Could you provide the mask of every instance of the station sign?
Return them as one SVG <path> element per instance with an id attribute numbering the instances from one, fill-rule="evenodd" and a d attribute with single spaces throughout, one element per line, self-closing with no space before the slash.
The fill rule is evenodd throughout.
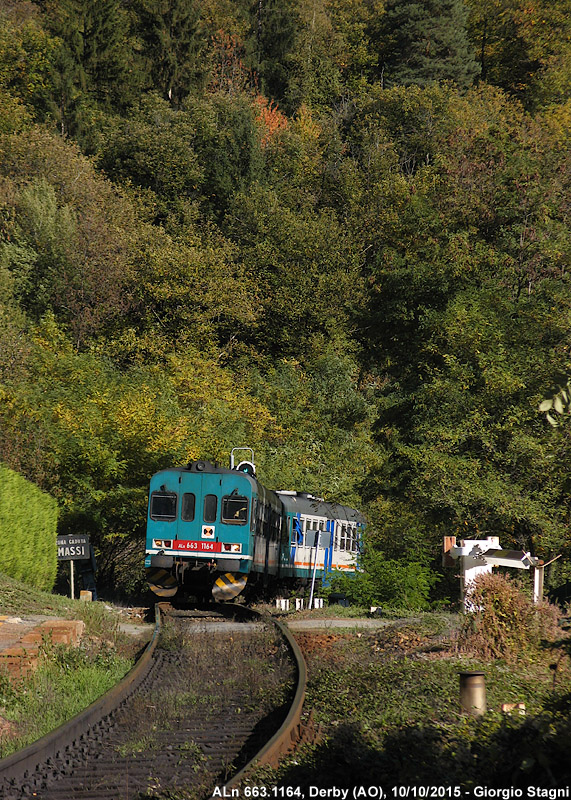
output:
<path id="1" fill-rule="evenodd" d="M 85 535 L 66 535 L 64 536 L 57 536 L 57 557 L 59 561 L 89 560 L 90 556 L 90 547 L 89 536 Z"/>

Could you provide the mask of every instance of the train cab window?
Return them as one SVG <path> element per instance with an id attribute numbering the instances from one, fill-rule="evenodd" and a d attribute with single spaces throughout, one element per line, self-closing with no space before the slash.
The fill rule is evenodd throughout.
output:
<path id="1" fill-rule="evenodd" d="M 161 491 L 159 492 L 153 492 L 151 496 L 150 509 L 150 513 L 151 519 L 159 521 L 171 521 L 176 519 L 177 507 L 177 494 Z"/>
<path id="2" fill-rule="evenodd" d="M 205 495 L 204 502 L 204 509 L 203 518 L 204 522 L 211 523 L 215 522 L 217 517 L 217 495 L 207 494 L 209 495 Z"/>
<path id="3" fill-rule="evenodd" d="M 183 521 L 193 522 L 195 516 L 195 505 L 196 499 L 194 493 L 184 493 L 182 500 L 182 506 L 181 517 Z"/>
<path id="4" fill-rule="evenodd" d="M 242 525 L 246 524 L 248 520 L 248 498 L 236 495 L 222 497 L 222 521 L 226 523 Z"/>

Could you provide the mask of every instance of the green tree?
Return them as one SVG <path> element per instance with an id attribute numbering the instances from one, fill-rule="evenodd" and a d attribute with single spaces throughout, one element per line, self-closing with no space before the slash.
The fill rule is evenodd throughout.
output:
<path id="1" fill-rule="evenodd" d="M 139 55 L 142 73 L 148 76 L 146 81 L 147 87 L 159 92 L 163 98 L 177 108 L 186 96 L 193 91 L 202 80 L 204 53 L 206 43 L 202 29 L 201 18 L 201 3 L 184 0 L 137 0 L 133 7 L 137 16 L 138 35 L 143 47 Z"/>
<path id="2" fill-rule="evenodd" d="M 54 90 L 53 77 L 53 60 L 58 51 L 58 41 L 43 29 L 38 13 L 25 15 L 20 19 L 3 11 L 0 15 L 0 86 L 6 99 L 13 97 L 15 102 L 21 103 L 31 117 L 40 120 L 45 119 L 51 109 Z M 10 114 L 3 115 L 5 132 L 10 129 L 6 126 Z"/>
<path id="3" fill-rule="evenodd" d="M 338 101 L 342 94 L 342 65 L 344 54 L 344 44 L 341 37 L 335 30 L 328 13 L 325 0 L 305 0 L 300 6 L 300 21 L 294 49 L 289 55 L 287 63 L 290 76 L 287 98 L 288 107 L 292 110 L 297 110 L 304 102 L 310 106 L 328 106 Z"/>
<path id="4" fill-rule="evenodd" d="M 238 244 L 242 257 L 259 284 L 261 312 L 257 326 L 252 332 L 256 348 L 267 355 L 304 358 L 327 340 L 343 344 L 346 340 L 349 316 L 354 305 L 358 304 L 361 288 L 355 251 L 342 226 L 331 209 L 316 211 L 307 205 L 299 210 L 282 205 L 274 192 L 258 188 L 247 195 L 237 195 L 231 211 L 230 237 Z"/>
<path id="5" fill-rule="evenodd" d="M 271 98 L 280 102 L 286 98 L 288 90 L 290 77 L 288 62 L 295 48 L 296 37 L 300 23 L 299 14 L 299 3 L 295 0 L 280 1 L 276 0 L 255 0 L 250 5 L 249 11 L 250 21 L 250 48 L 253 52 L 252 61 L 260 80 L 260 91 Z"/>
<path id="6" fill-rule="evenodd" d="M 415 508 L 417 538 L 430 537 L 435 552 L 443 533 L 477 537 L 491 534 L 540 554 L 548 554 L 565 542 L 567 474 L 554 471 L 552 459 L 562 443 L 545 436 L 535 408 L 543 386 L 548 385 L 554 369 L 567 364 L 569 341 L 565 321 L 569 305 L 568 284 L 563 264 L 567 257 L 565 226 L 567 185 L 562 155 L 557 157 L 548 128 L 538 129 L 517 103 L 507 101 L 503 94 L 486 88 L 462 94 L 444 89 L 411 89 L 387 91 L 366 117 L 367 146 L 376 127 L 380 144 L 389 133 L 399 157 L 413 145 L 430 155 L 400 173 L 376 169 L 360 201 L 359 233 L 366 249 L 368 304 L 364 319 L 364 344 L 379 385 L 377 433 L 381 462 L 365 489 L 368 497 L 393 518 L 398 508 Z M 431 109 L 430 124 L 414 127 L 389 110 L 399 91 L 410 109 Z M 382 548 L 392 531 L 382 524 Z"/>
<path id="7" fill-rule="evenodd" d="M 194 147 L 196 131 L 187 114 L 172 109 L 168 102 L 151 93 L 142 98 L 137 110 L 133 109 L 128 119 L 117 119 L 110 125 L 102 138 L 98 160 L 99 165 L 114 182 L 131 184 L 141 189 L 147 198 L 147 206 L 152 209 L 153 218 L 158 223 L 163 223 L 172 216 L 176 221 L 185 211 L 190 203 L 200 197 L 204 179 L 204 169 L 199 162 Z"/>
<path id="8" fill-rule="evenodd" d="M 463 0 L 430 0 L 426 2 L 412 2 L 408 0 L 388 0 L 384 20 L 383 43 L 383 79 L 388 85 L 401 84 L 416 84 L 422 86 L 439 81 L 450 80 L 462 87 L 470 86 L 480 70 L 467 34 L 468 12 Z"/>
<path id="9" fill-rule="evenodd" d="M 130 258 L 131 236 L 136 225 L 132 207 L 95 171 L 91 162 L 79 153 L 77 148 L 61 138 L 40 129 L 4 138 L 0 144 L 3 177 L 11 190 L 3 205 L 7 218 L 0 239 L 0 252 L 3 263 L 10 271 L 15 282 L 14 291 L 26 311 L 36 320 L 49 310 L 54 311 L 62 322 L 68 324 L 77 346 L 85 346 L 87 338 L 114 322 L 129 306 L 128 286 L 132 272 Z"/>
<path id="10" fill-rule="evenodd" d="M 500 87 L 519 98 L 530 108 L 548 102 L 564 102 L 568 96 L 571 77 L 571 67 L 569 42 L 571 19 L 570 15 L 571 7 L 568 0 L 558 0 L 554 3 L 547 0 L 485 0 L 478 2 L 467 0 L 467 4 L 470 9 L 470 35 L 476 46 L 483 80 Z"/>
<path id="11" fill-rule="evenodd" d="M 89 127 L 96 109 L 121 109 L 127 105 L 135 88 L 132 71 L 133 44 L 130 33 L 128 15 L 120 0 L 65 0 L 58 2 L 51 0 L 41 0 L 40 6 L 44 13 L 43 20 L 50 33 L 60 41 L 60 46 L 53 58 L 53 70 L 55 89 L 54 104 L 62 133 L 84 134 Z"/>

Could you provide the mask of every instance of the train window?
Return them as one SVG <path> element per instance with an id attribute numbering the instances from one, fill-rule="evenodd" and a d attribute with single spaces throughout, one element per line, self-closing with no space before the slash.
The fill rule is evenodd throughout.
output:
<path id="1" fill-rule="evenodd" d="M 216 521 L 217 515 L 217 495 L 207 494 L 209 495 L 205 495 L 204 502 L 204 512 L 203 516 L 204 522 L 212 523 Z"/>
<path id="2" fill-rule="evenodd" d="M 195 503 L 196 499 L 194 493 L 184 493 L 182 500 L 182 506 L 181 517 L 183 521 L 193 521 L 195 517 Z"/>
<path id="3" fill-rule="evenodd" d="M 257 498 L 254 497 L 252 501 L 252 506 L 251 519 L 250 530 L 255 531 L 257 515 L 258 511 L 258 503 Z"/>
<path id="4" fill-rule="evenodd" d="M 247 523 L 248 519 L 248 501 L 246 497 L 234 495 L 222 497 L 222 521 L 226 523 L 243 525 Z"/>
<path id="5" fill-rule="evenodd" d="M 151 496 L 150 511 L 151 520 L 171 521 L 176 519 L 177 507 L 177 495 L 174 493 L 160 492 L 153 492 Z"/>
<path id="6" fill-rule="evenodd" d="M 341 527 L 340 548 L 343 552 L 346 548 L 346 525 L 343 524 Z"/>
<path id="7" fill-rule="evenodd" d="M 319 523 L 319 530 L 323 531 L 324 529 L 325 531 L 325 522 L 324 520 L 320 520 Z"/>
<path id="8" fill-rule="evenodd" d="M 297 545 L 301 545 L 303 542 L 303 524 L 301 520 L 296 517 L 292 520 L 289 521 L 292 527 L 291 536 L 291 543 Z"/>

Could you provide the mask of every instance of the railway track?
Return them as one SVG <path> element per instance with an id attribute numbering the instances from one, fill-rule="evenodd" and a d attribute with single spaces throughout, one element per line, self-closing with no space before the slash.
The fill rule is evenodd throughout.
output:
<path id="1" fill-rule="evenodd" d="M 0 799 L 11 800 L 33 797 L 49 800 L 140 800 L 144 798 L 209 798 L 215 787 L 230 786 L 243 777 L 244 770 L 252 761 L 273 762 L 298 737 L 305 685 L 305 663 L 295 642 L 284 626 L 263 620 L 260 616 L 237 605 L 214 611 L 174 611 L 163 605 L 161 634 L 158 626 L 141 662 L 122 684 L 77 718 L 34 745 L 0 762 Z"/>

